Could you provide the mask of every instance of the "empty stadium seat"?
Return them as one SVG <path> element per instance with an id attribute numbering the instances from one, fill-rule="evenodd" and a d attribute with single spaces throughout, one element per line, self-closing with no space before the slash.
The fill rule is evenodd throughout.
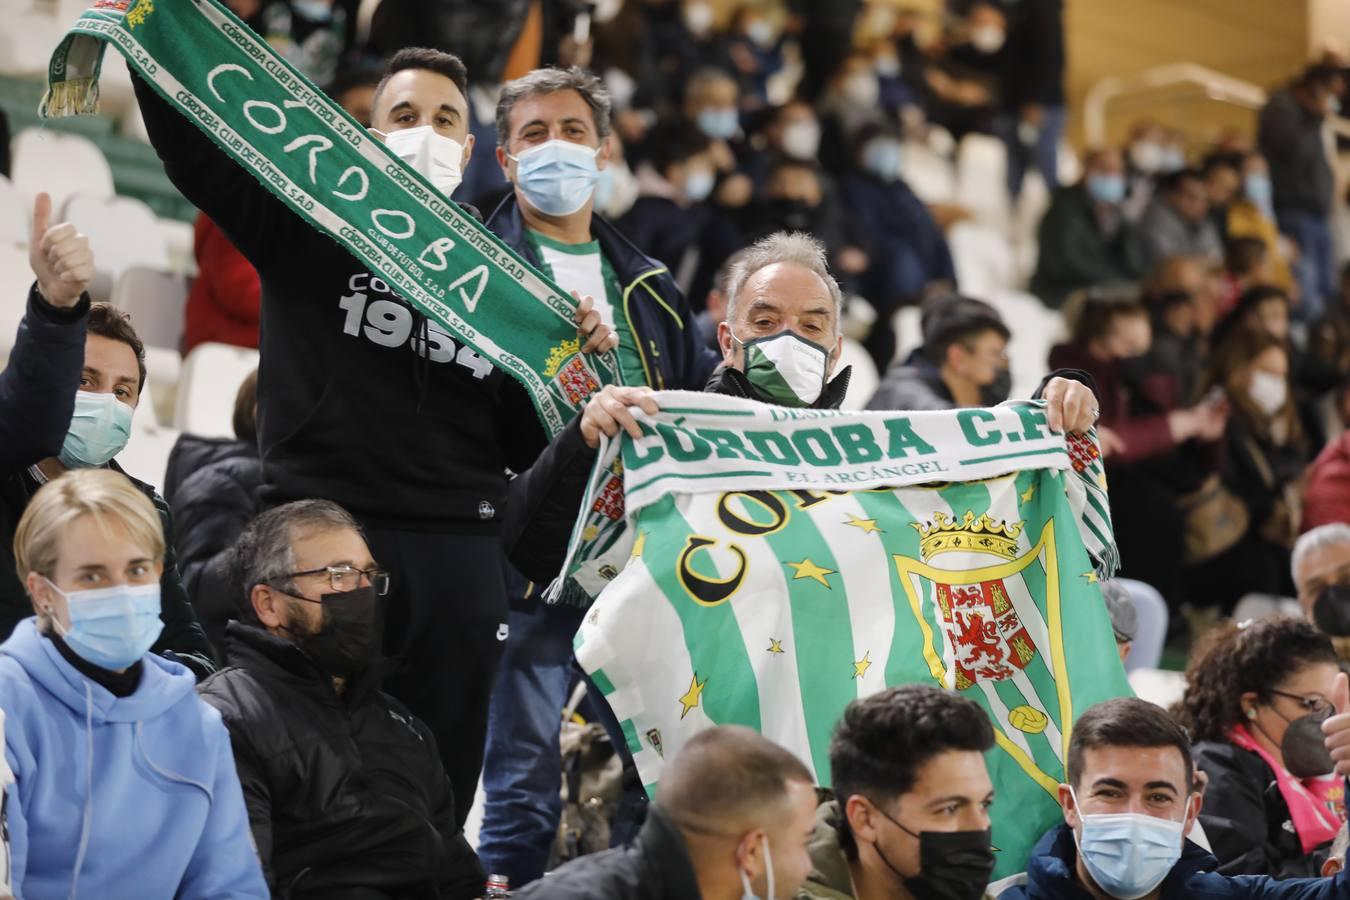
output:
<path id="1" fill-rule="evenodd" d="M 60 219 L 72 222 L 89 237 L 98 271 L 111 277 L 110 290 L 122 273 L 136 266 L 167 271 L 169 267 L 169 256 L 154 213 L 141 201 L 126 197 L 107 198 L 76 193 L 61 208 Z M 105 295 L 94 299 L 108 299 Z"/>
<path id="2" fill-rule="evenodd" d="M 54 209 L 61 210 L 66 199 L 79 192 L 96 198 L 110 198 L 114 196 L 114 185 L 111 167 L 96 144 L 87 137 L 36 128 L 25 128 L 15 137 L 12 146 L 12 177 L 15 187 L 31 197 L 44 190 L 52 196 Z"/>
<path id="3" fill-rule="evenodd" d="M 177 391 L 175 425 L 180 431 L 208 437 L 233 437 L 232 418 L 235 399 L 239 386 L 247 375 L 257 367 L 259 354 L 254 350 L 215 343 L 205 343 L 194 348 L 184 361 Z"/>
<path id="4" fill-rule="evenodd" d="M 0 242 L 9 245 L 26 246 L 29 236 L 31 208 L 28 201 L 8 179 L 0 174 Z"/>
<path id="5" fill-rule="evenodd" d="M 184 326 L 184 313 L 188 290 L 187 280 L 183 275 L 134 265 L 122 272 L 113 288 L 111 302 L 130 316 L 140 338 L 148 345 L 177 351 L 181 344 Z"/>
<path id="6" fill-rule="evenodd" d="M 26 307 L 25 298 L 34 279 L 28 260 L 27 250 L 15 245 L 0 243 L 0 359 L 7 358 L 14 341 L 18 326 L 23 317 Z"/>
<path id="7" fill-rule="evenodd" d="M 1016 399 L 1029 397 L 1046 373 L 1050 348 L 1064 338 L 1065 327 L 1062 314 L 1046 307 L 1032 295 L 1014 290 L 1002 290 L 979 297 L 996 308 L 1013 333 L 1008 348 L 1012 387 L 1011 396 Z"/>
<path id="8" fill-rule="evenodd" d="M 952 163 L 926 144 L 918 141 L 905 141 L 902 152 L 902 171 L 905 182 L 925 204 L 940 204 L 951 203 L 956 195 L 956 177 Z"/>
<path id="9" fill-rule="evenodd" d="M 131 435 L 128 444 L 116 457 L 118 464 L 131 476 L 158 487 L 163 485 L 169 455 L 179 435 L 176 429 L 160 425 L 156 418 L 155 412 L 154 379 L 148 379 L 132 421 Z"/>
<path id="10" fill-rule="evenodd" d="M 1007 237 L 989 226 L 976 222 L 962 221 L 952 226 L 946 235 L 956 270 L 958 286 L 961 292 L 979 297 L 1014 287 L 1018 279 L 1017 262 Z"/>
<path id="11" fill-rule="evenodd" d="M 956 175 L 957 181 L 956 202 L 972 212 L 978 220 L 1006 233 L 1009 226 L 1011 214 L 1006 182 L 1007 160 L 1006 148 L 1000 139 L 980 134 L 968 134 L 961 140 L 957 153 Z"/>
<path id="12" fill-rule="evenodd" d="M 839 372 L 846 366 L 853 367 L 848 389 L 840 408 L 848 410 L 857 410 L 865 408 L 880 384 L 879 374 L 871 357 L 860 343 L 850 338 L 844 338 L 841 354 L 835 371 Z"/>

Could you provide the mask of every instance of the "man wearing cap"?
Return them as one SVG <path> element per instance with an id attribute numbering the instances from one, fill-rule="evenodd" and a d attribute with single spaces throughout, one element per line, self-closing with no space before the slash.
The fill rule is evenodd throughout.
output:
<path id="1" fill-rule="evenodd" d="M 1138 632 L 1138 616 L 1133 600 L 1125 587 L 1116 580 L 1101 581 L 1102 595 L 1107 607 L 1118 651 L 1122 664 L 1126 661 L 1130 654 L 1133 642 Z"/>
<path id="2" fill-rule="evenodd" d="M 923 345 L 913 351 L 905 362 L 890 368 L 867 407 L 876 410 L 935 410 L 994 405 L 1008 398 L 1010 386 L 1007 353 L 1010 332 L 997 311 L 987 303 L 971 298 L 953 295 L 941 298 L 926 308 L 922 317 Z"/>

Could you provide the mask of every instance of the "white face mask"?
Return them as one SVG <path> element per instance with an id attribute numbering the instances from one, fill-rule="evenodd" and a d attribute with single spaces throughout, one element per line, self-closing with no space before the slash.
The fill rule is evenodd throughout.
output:
<path id="1" fill-rule="evenodd" d="M 1263 371 L 1252 371 L 1248 395 L 1260 411 L 1267 416 L 1273 416 L 1285 407 L 1288 397 L 1288 387 L 1285 378 Z"/>
<path id="2" fill-rule="evenodd" d="M 821 136 L 820 126 L 816 122 L 803 120 L 792 123 L 784 127 L 782 140 L 783 150 L 788 156 L 801 160 L 810 160 L 816 157 L 819 147 Z"/>
<path id="3" fill-rule="evenodd" d="M 763 900 L 776 900 L 775 877 L 772 861 L 770 844 L 766 835 L 762 835 L 762 840 L 765 857 L 765 862 L 767 885 L 767 893 Z M 753 891 L 749 877 L 743 869 L 739 872 L 743 888 L 743 900 L 761 900 Z"/>
<path id="4" fill-rule="evenodd" d="M 464 145 L 437 132 L 433 126 L 428 125 L 384 133 L 385 145 L 396 155 L 425 177 L 443 194 L 448 198 L 462 181 L 461 162 L 463 158 Z"/>
<path id="5" fill-rule="evenodd" d="M 972 45 L 984 54 L 993 54 L 1002 48 L 1006 38 L 1004 30 L 996 26 L 987 25 L 973 28 L 970 35 Z"/>

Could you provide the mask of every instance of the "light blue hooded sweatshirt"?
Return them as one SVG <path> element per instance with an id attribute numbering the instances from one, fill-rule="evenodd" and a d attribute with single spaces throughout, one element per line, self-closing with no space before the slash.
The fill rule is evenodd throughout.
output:
<path id="1" fill-rule="evenodd" d="M 197 698 L 193 675 L 181 665 L 153 655 L 143 656 L 141 681 L 133 694 L 120 699 L 73 668 L 29 618 L 20 623 L 0 648 L 0 707 L 5 713 L 5 752 L 16 779 L 6 796 L 15 895 L 24 900 L 139 900 L 269 898 L 251 835 L 227 732 L 218 712 Z"/>

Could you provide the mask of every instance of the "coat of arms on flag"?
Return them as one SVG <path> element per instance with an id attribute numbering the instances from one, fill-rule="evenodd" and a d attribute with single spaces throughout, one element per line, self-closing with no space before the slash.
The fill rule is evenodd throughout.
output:
<path id="1" fill-rule="evenodd" d="M 717 724 L 746 724 L 796 752 L 827 786 L 829 738 L 846 703 L 889 686 L 912 682 L 938 683 L 979 702 L 995 725 L 997 745 L 987 758 L 998 796 L 993 812 L 1000 877 L 1022 871 L 1034 841 L 1061 816 L 1055 795 L 1075 714 L 1100 700 L 1129 693 L 1097 582 L 1116 567 L 1100 458 L 1080 449 L 1071 455 L 1063 436 L 1049 433 L 1041 406 L 1028 403 L 946 413 L 846 413 L 788 410 L 725 397 L 668 392 L 657 394 L 663 413 L 644 419 L 644 439 L 626 438 L 597 464 L 592 499 L 613 476 L 612 461 L 622 456 L 626 539 L 608 544 L 632 549 L 616 578 L 605 584 L 576 637 L 577 657 L 611 704 L 649 792 L 657 789 L 663 764 L 692 734 Z"/>

